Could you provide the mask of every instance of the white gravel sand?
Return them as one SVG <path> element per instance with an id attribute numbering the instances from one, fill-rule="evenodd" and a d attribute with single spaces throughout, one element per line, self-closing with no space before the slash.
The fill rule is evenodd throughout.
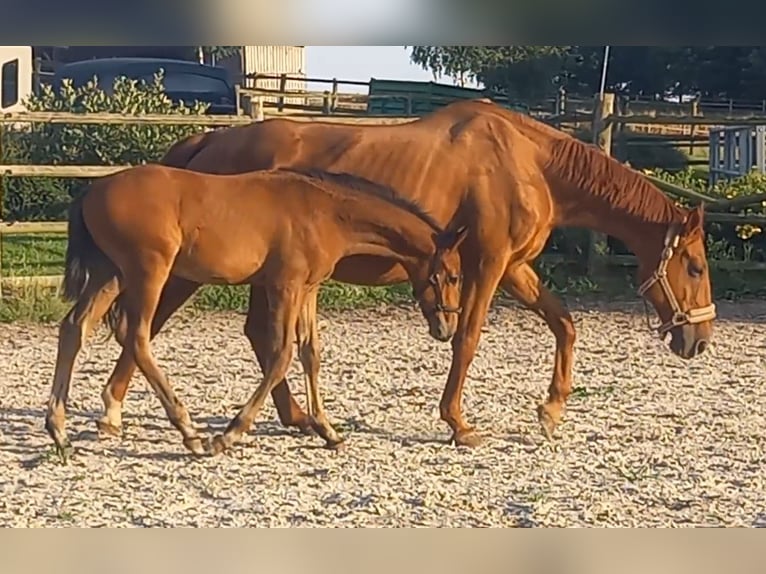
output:
<path id="1" fill-rule="evenodd" d="M 447 446 L 448 427 L 438 419 L 438 403 L 449 366 L 450 347 L 428 338 L 423 320 L 414 310 L 397 308 L 321 315 L 322 381 L 328 414 L 348 439 L 346 448 L 336 454 L 323 449 L 321 439 L 283 430 L 270 401 L 247 439 L 222 456 L 198 460 L 189 455 L 142 376 L 136 376 L 125 406 L 125 438 L 97 439 L 94 421 L 101 412 L 100 391 L 118 355 L 118 346 L 99 332 L 78 362 L 69 406 L 68 429 L 76 451 L 68 466 L 57 463 L 42 425 L 55 359 L 56 327 L 0 324 L 0 525 L 9 526 L 755 526 L 766 525 L 765 416 L 766 303 L 721 304 L 713 348 L 689 363 L 672 356 L 646 329 L 640 306 L 622 303 L 611 308 L 573 305 L 579 336 L 576 348 L 575 391 L 556 441 L 548 444 L 539 433 L 534 407 L 544 397 L 552 370 L 553 338 L 539 318 L 518 308 L 497 306 L 490 315 L 467 382 L 464 402 L 468 419 L 482 432 L 486 442 L 476 450 Z M 245 318 L 234 313 L 176 316 L 154 343 L 155 354 L 200 427 L 219 432 L 250 394 L 260 373 L 242 330 Z M 296 360 L 291 373 L 291 388 L 304 401 L 302 377 Z"/>

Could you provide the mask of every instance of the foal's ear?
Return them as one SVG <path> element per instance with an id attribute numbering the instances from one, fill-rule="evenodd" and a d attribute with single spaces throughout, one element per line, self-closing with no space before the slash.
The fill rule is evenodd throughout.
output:
<path id="1" fill-rule="evenodd" d="M 462 225 L 455 230 L 448 230 L 441 234 L 437 242 L 440 249 L 457 249 L 468 235 L 468 225 Z"/>
<path id="2" fill-rule="evenodd" d="M 682 235 L 689 236 L 696 232 L 700 232 L 703 230 L 704 218 L 704 204 L 701 203 L 696 207 L 688 211 L 683 226 Z"/>

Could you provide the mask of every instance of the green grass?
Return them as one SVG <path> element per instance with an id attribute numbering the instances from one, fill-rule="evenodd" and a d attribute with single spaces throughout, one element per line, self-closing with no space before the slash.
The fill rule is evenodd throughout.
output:
<path id="1" fill-rule="evenodd" d="M 4 235 L 2 239 L 2 272 L 4 276 L 53 275 L 63 274 L 66 245 L 66 234 L 32 234 L 20 235 Z"/>
<path id="2" fill-rule="evenodd" d="M 633 268 L 611 268 L 609 273 L 596 279 L 585 276 L 572 264 L 551 265 L 540 261 L 536 266 L 547 286 L 553 291 L 568 298 L 593 299 L 634 299 L 636 287 Z M 4 236 L 2 267 L 4 276 L 62 275 L 66 240 L 63 234 L 34 234 Z M 12 291 L 6 289 L 4 298 L 0 303 L 0 322 L 17 321 L 33 321 L 50 322 L 60 320 L 70 305 L 61 300 L 53 289 L 25 285 Z M 360 287 L 328 281 L 320 290 L 319 304 L 322 309 L 343 310 L 389 304 L 413 303 L 410 285 L 405 283 L 389 287 Z M 712 281 L 716 298 L 730 300 L 745 297 L 763 296 L 766 292 L 766 272 L 725 271 L 712 269 Z M 198 310 L 246 310 L 248 301 L 248 286 L 205 286 L 198 291 L 189 305 Z M 503 298 L 499 291 L 497 298 Z"/>

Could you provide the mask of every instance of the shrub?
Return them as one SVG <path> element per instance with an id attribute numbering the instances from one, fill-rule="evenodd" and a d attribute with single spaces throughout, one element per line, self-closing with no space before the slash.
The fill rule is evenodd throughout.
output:
<path id="1" fill-rule="evenodd" d="M 5 131 L 2 144 L 3 163 L 21 164 L 96 165 L 113 165 L 136 164 L 159 160 L 172 143 L 204 128 L 187 125 L 156 125 L 106 124 L 90 125 L 38 123 L 27 127 Z M 193 115 L 203 114 L 208 106 L 199 104 L 190 107 L 175 104 L 165 95 L 162 84 L 162 74 L 157 74 L 152 83 L 119 78 L 115 81 L 112 95 L 108 95 L 93 81 L 78 89 L 73 88 L 70 81 L 64 81 L 58 93 L 49 86 L 43 87 L 40 94 L 30 98 L 24 103 L 29 111 Z M 4 178 L 5 196 L 3 215 L 8 220 L 62 220 L 66 218 L 66 208 L 69 202 L 89 180 L 49 178 Z"/>

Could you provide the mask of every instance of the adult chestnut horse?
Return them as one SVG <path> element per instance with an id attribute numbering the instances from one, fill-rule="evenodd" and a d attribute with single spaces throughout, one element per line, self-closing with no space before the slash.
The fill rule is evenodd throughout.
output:
<path id="1" fill-rule="evenodd" d="M 530 264 L 540 254 L 553 228 L 569 226 L 591 228 L 621 239 L 639 259 L 640 294 L 652 304 L 661 321 L 660 334 L 670 333 L 670 350 L 687 360 L 707 347 L 715 316 L 705 255 L 702 208 L 686 210 L 677 206 L 637 172 L 564 133 L 534 119 L 487 102 L 465 101 L 454 103 L 408 124 L 365 126 L 274 119 L 189 137 L 173 145 L 161 162 L 201 172 L 234 173 L 279 167 L 312 167 L 353 173 L 393 187 L 425 207 L 440 222 L 468 223 L 471 232 L 461 248 L 464 278 L 459 324 L 454 338 L 452 363 L 440 404 L 441 418 L 449 424 L 456 444 L 473 446 L 481 442 L 477 433 L 464 421 L 461 405 L 462 389 L 493 294 L 499 285 L 545 321 L 555 337 L 554 369 L 547 399 L 537 410 L 543 430 L 549 437 L 559 422 L 572 384 L 573 348 L 576 332 L 570 315 L 558 297 L 545 288 Z M 332 278 L 353 284 L 386 285 L 403 281 L 407 277 L 398 263 L 381 257 L 355 256 L 340 260 Z M 119 432 L 121 407 L 134 366 L 121 358 L 104 389 L 105 415 L 98 424 L 105 432 Z M 261 324 L 266 307 L 263 290 L 254 288 L 245 329 L 262 364 L 264 354 Z M 196 284 L 172 279 L 166 287 L 153 331 L 198 288 Z M 307 419 L 284 384 L 279 384 L 272 393 L 283 424 L 308 428 Z M 306 352 L 317 353 L 315 335 Z"/>
<path id="2" fill-rule="evenodd" d="M 445 231 L 414 202 L 401 198 L 388 188 L 347 174 L 331 174 L 315 171 L 309 176 L 285 170 L 255 172 L 236 175 L 214 175 L 157 165 L 142 165 L 98 180 L 71 206 L 64 287 L 65 296 L 77 302 L 61 324 L 54 380 L 45 425 L 61 456 L 66 458 L 70 445 L 65 431 L 65 409 L 75 358 L 94 325 L 105 315 L 113 327 L 124 321 L 123 355 L 137 364 L 159 398 L 171 422 L 183 436 L 183 444 L 195 454 L 215 454 L 235 443 L 250 427 L 269 393 L 285 376 L 291 360 L 299 317 L 307 297 L 315 297 L 318 286 L 331 275 L 338 260 L 354 255 L 377 256 L 396 261 L 404 269 L 434 338 L 447 342 L 458 324 L 461 267 L 458 249 L 468 230 Z M 262 287 L 269 310 L 262 316 L 268 360 L 261 383 L 221 436 L 204 442 L 193 427 L 188 411 L 176 395 L 150 352 L 150 331 L 162 290 L 170 276 L 201 284 L 250 284 Z M 312 428 L 333 447 L 341 441 L 327 421 L 317 386 L 310 389 Z"/>

